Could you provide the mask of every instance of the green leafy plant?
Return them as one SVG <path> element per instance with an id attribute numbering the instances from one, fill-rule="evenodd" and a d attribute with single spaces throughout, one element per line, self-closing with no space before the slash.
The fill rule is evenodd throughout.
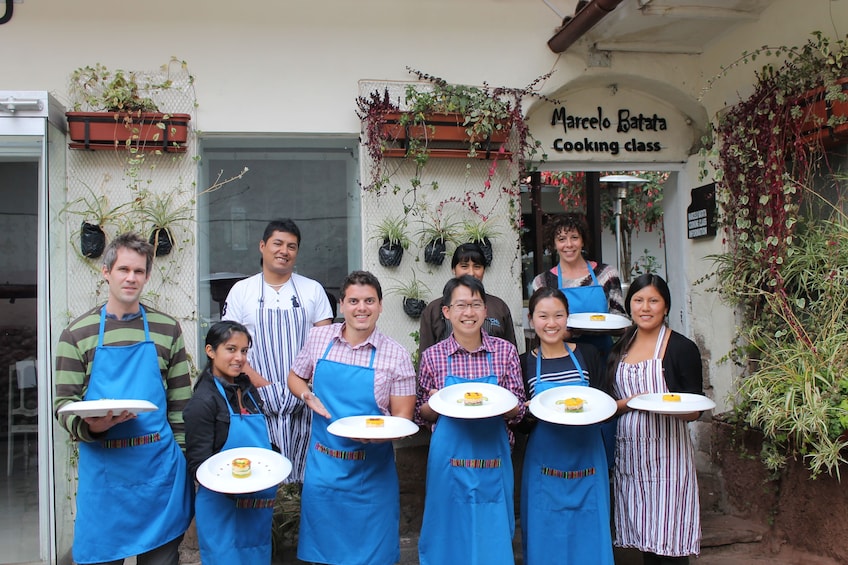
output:
<path id="1" fill-rule="evenodd" d="M 424 249 L 424 254 L 425 262 L 435 265 L 442 265 L 449 244 L 457 244 L 460 233 L 460 223 L 451 221 L 449 218 L 438 216 L 432 216 L 426 224 L 422 219 L 422 227 L 417 233 L 419 240 L 419 246 Z"/>
<path id="2" fill-rule="evenodd" d="M 462 229 L 461 236 L 464 241 L 480 244 L 495 238 L 502 234 L 497 229 L 493 227 L 490 219 L 484 219 L 480 220 L 467 220 L 462 223 Z"/>
<path id="3" fill-rule="evenodd" d="M 512 160 L 502 145 L 491 152 L 488 141 L 495 133 L 516 132 L 518 148 L 517 164 L 520 170 L 526 169 L 529 161 L 541 155 L 541 145 L 530 133 L 523 114 L 522 100 L 527 97 L 547 98 L 537 92 L 536 87 L 549 77 L 550 73 L 539 77 L 524 88 L 492 87 L 485 84 L 481 87 L 453 84 L 441 78 L 407 67 L 408 71 L 416 76 L 425 84 L 407 86 L 403 102 L 391 100 L 387 89 L 356 98 L 357 114 L 364 124 L 364 141 L 373 164 L 371 180 L 362 189 L 378 192 L 390 186 L 395 193 L 403 189 L 393 178 L 394 172 L 385 169 L 384 153 L 396 141 L 392 130 L 385 127 L 390 114 L 400 113 L 399 129 L 404 130 L 415 125 L 422 135 L 407 140 L 405 156 L 416 164 L 415 171 L 409 182 L 410 191 L 422 187 L 421 172 L 431 156 L 428 132 L 435 131 L 429 121 L 431 114 L 458 113 L 467 137 L 467 157 L 476 158 L 480 150 L 487 149 L 486 157 L 496 160 Z M 491 181 L 492 170 L 487 180 Z"/>
<path id="4" fill-rule="evenodd" d="M 397 267 L 400 263 L 402 259 L 404 250 L 408 248 L 411 243 L 409 236 L 407 235 L 408 225 L 406 216 L 398 216 L 394 217 L 385 217 L 374 229 L 374 235 L 372 238 L 381 242 L 378 252 L 378 256 L 380 264 L 387 267 Z"/>
<path id="5" fill-rule="evenodd" d="M 839 476 L 848 421 L 844 376 L 848 357 L 848 323 L 844 314 L 848 301 L 848 227 L 844 199 L 845 174 L 832 175 L 827 159 L 818 158 L 823 148 L 819 137 L 810 138 L 806 130 L 812 120 L 806 109 L 807 93 L 818 88 L 831 103 L 848 99 L 837 82 L 848 75 L 848 43 L 842 39 L 834 41 L 817 32 L 802 47 L 768 47 L 744 54 L 724 70 L 768 56 L 784 63 L 762 67 L 751 95 L 723 113 L 713 128 L 716 142 L 702 154 L 715 169 L 716 197 L 722 208 L 721 224 L 727 235 L 728 251 L 713 257 L 716 269 L 711 276 L 722 299 L 738 309 L 741 321 L 730 358 L 746 371 L 740 382 L 736 408 L 740 419 L 764 432 L 763 462 L 773 470 L 779 469 L 788 457 L 802 456 L 813 476 L 823 472 Z M 845 116 L 832 116 L 830 125 L 845 121 Z"/>
<path id="6" fill-rule="evenodd" d="M 652 273 L 659 273 L 662 268 L 662 264 L 658 261 L 656 257 L 650 254 L 648 249 L 644 249 L 643 254 L 633 262 L 633 264 L 630 269 L 631 278 L 635 278 L 643 274 Z"/>
<path id="7" fill-rule="evenodd" d="M 185 71 L 186 62 L 172 57 L 169 62 L 162 66 L 165 77 L 155 81 L 150 74 L 118 69 L 112 70 L 99 63 L 92 66 L 83 66 L 73 71 L 70 77 L 69 92 L 74 110 L 129 112 L 159 112 L 159 106 L 155 100 L 156 96 L 173 87 L 174 83 L 170 75 L 175 66 Z M 192 83 L 194 79 L 189 76 Z"/>
<path id="8" fill-rule="evenodd" d="M 387 217 L 375 226 L 373 239 L 386 243 L 393 247 L 399 246 L 406 250 L 412 242 L 407 234 L 408 228 L 408 223 L 406 218 L 402 216 L 395 217 Z"/>
<path id="9" fill-rule="evenodd" d="M 430 295 L 430 289 L 421 281 L 417 277 L 413 270 L 411 278 L 404 281 L 393 279 L 396 285 L 388 289 L 388 292 L 401 296 L 403 300 L 403 308 L 405 313 L 412 318 L 418 319 L 426 306 L 426 301 Z"/>

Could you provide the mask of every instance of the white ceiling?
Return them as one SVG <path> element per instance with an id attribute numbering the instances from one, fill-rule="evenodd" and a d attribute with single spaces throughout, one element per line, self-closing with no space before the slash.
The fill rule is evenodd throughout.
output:
<path id="1" fill-rule="evenodd" d="M 699 54 L 708 45 L 736 26 L 756 20 L 774 0 L 625 0 L 585 34 L 583 39 L 599 51 L 627 51 Z"/>

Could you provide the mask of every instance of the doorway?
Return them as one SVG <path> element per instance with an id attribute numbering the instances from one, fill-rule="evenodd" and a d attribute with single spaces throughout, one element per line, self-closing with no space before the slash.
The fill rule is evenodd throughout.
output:
<path id="1" fill-rule="evenodd" d="M 65 137 L 63 131 L 63 113 L 45 92 L 0 92 L 0 451 L 3 463 L 0 475 L 0 548 L 0 563 L 56 563 L 55 493 L 53 489 L 52 380 L 49 370 L 52 343 L 48 283 L 49 277 L 48 252 L 50 248 L 48 202 L 60 206 L 65 180 Z M 67 249 L 61 244 L 52 254 L 59 255 Z M 52 198 L 48 198 L 48 188 L 54 186 Z M 62 260 L 57 260 L 54 268 L 61 268 Z"/>

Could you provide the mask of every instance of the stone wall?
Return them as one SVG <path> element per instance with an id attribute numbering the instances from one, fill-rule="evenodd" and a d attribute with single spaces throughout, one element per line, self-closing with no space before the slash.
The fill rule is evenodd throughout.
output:
<path id="1" fill-rule="evenodd" d="M 725 512 L 758 521 L 769 527 L 770 542 L 778 546 L 785 543 L 848 564 L 848 546 L 845 542 L 848 537 L 848 491 L 838 478 L 823 474 L 813 480 L 802 459 L 790 460 L 785 468 L 777 475 L 772 475 L 759 460 L 762 438 L 760 432 L 715 419 L 713 423 L 712 445 L 713 460 L 721 476 Z"/>

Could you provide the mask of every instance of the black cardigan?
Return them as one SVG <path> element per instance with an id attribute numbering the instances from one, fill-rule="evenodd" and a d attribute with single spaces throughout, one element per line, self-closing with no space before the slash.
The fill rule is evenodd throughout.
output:
<path id="1" fill-rule="evenodd" d="M 194 392 L 183 413 L 185 423 L 186 445 L 186 455 L 190 477 L 194 477 L 197 469 L 207 458 L 221 451 L 228 437 L 230 420 L 229 403 L 235 413 L 239 412 L 236 389 L 242 389 L 243 405 L 251 414 L 261 413 L 262 402 L 256 389 L 250 382 L 248 377 L 243 374 L 237 377 L 233 385 L 222 382 L 227 399 L 226 403 L 215 384 L 215 378 L 207 368 L 201 375 L 196 383 Z M 255 402 L 249 401 L 251 396 Z"/>
<path id="2" fill-rule="evenodd" d="M 672 330 L 663 359 L 664 378 L 670 392 L 677 392 L 703 394 L 703 376 L 701 355 L 697 346 L 693 341 L 679 333 Z"/>

